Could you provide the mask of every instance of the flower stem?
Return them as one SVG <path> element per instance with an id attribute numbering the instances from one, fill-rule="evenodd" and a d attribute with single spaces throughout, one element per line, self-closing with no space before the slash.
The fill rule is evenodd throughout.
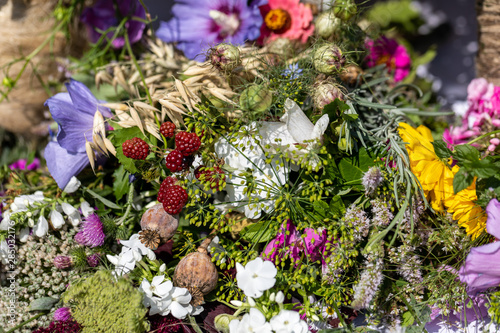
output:
<path id="1" fill-rule="evenodd" d="M 194 317 L 192 316 L 188 316 L 190 323 L 191 324 L 193 328 L 196 333 L 203 333 L 201 329 L 198 325 Z"/>
<path id="2" fill-rule="evenodd" d="M 150 105 L 154 105 L 153 104 L 152 98 L 146 84 L 144 75 L 138 63 L 132 50 L 130 42 L 127 33 L 124 34 L 124 35 L 126 47 L 130 57 L 131 57 L 132 61 L 138 72 L 141 78 L 141 80 L 144 86 Z"/>
<path id="3" fill-rule="evenodd" d="M 471 144 L 476 142 L 493 134 L 495 134 L 500 133 L 500 130 L 495 130 L 480 136 L 466 143 L 470 145 Z"/>
<path id="4" fill-rule="evenodd" d="M 133 182 L 129 184 L 129 190 L 127 198 L 127 208 L 124 214 L 118 221 L 116 224 L 118 225 L 122 225 L 123 223 L 127 218 L 130 213 L 132 206 L 133 199 L 134 193 L 134 184 Z"/>
<path id="5" fill-rule="evenodd" d="M 29 319 L 14 327 L 8 331 L 6 331 L 6 333 L 10 333 L 13 332 L 22 327 L 28 323 L 46 314 L 45 312 L 42 312 Z"/>

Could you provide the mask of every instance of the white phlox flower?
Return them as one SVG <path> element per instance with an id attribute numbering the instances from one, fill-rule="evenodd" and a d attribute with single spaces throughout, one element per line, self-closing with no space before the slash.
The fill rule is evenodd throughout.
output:
<path id="1" fill-rule="evenodd" d="M 298 312 L 289 310 L 282 309 L 278 314 L 271 318 L 270 323 L 274 332 L 279 333 L 308 333 L 308 326 L 306 322 L 300 319 L 300 316 Z"/>
<path id="2" fill-rule="evenodd" d="M 241 320 L 233 319 L 229 324 L 229 332 L 232 333 L 254 332 L 263 333 L 271 333 L 272 329 L 271 324 L 267 322 L 265 317 L 258 309 L 254 308 L 250 308 L 250 311 L 241 318 Z"/>
<path id="3" fill-rule="evenodd" d="M 136 256 L 141 256 L 141 258 L 145 255 L 151 260 L 155 260 L 156 256 L 152 250 L 148 248 L 140 241 L 139 236 L 138 234 L 134 234 L 128 239 L 130 240 L 121 240 L 120 243 L 121 244 L 126 248 L 127 248 L 136 252 Z M 139 258 L 137 261 L 141 260 Z"/>
<path id="4" fill-rule="evenodd" d="M 179 319 L 183 319 L 194 310 L 190 303 L 192 297 L 188 290 L 185 288 L 174 287 L 171 296 L 171 302 L 169 306 L 169 310 L 173 316 Z"/>
<path id="5" fill-rule="evenodd" d="M 173 287 L 172 281 L 168 280 L 164 282 L 165 276 L 163 275 L 153 277 L 151 284 L 147 279 L 143 279 L 142 284 L 141 282 L 140 288 L 149 298 L 153 297 L 153 294 L 161 298 L 165 297 L 169 294 Z"/>
<path id="6" fill-rule="evenodd" d="M 244 294 L 249 297 L 258 298 L 262 296 L 264 291 L 273 287 L 276 281 L 277 270 L 274 264 L 270 261 L 263 261 L 260 257 L 248 262 L 244 268 L 240 263 L 236 263 L 237 275 L 236 273 L 237 284 L 239 288 L 243 290 Z"/>
<path id="7" fill-rule="evenodd" d="M 135 268 L 136 261 L 134 256 L 133 251 L 129 250 L 123 251 L 122 248 L 122 252 L 118 255 L 113 256 L 107 255 L 108 260 L 115 266 L 115 270 L 113 272 L 113 276 L 121 276 L 130 272 Z"/>

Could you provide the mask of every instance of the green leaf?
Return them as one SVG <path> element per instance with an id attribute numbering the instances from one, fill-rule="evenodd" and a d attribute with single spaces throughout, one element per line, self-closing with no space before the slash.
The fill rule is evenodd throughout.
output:
<path id="1" fill-rule="evenodd" d="M 333 216 L 333 218 L 341 218 L 344 214 L 346 209 L 344 204 L 340 195 L 335 195 L 331 201 L 329 206 L 330 212 Z"/>
<path id="2" fill-rule="evenodd" d="M 480 178 L 488 178 L 493 176 L 498 173 L 500 169 L 500 165 L 498 162 L 494 163 L 490 158 L 486 158 L 481 160 L 480 160 L 471 164 L 470 168 L 473 174 L 474 175 Z"/>
<path id="3" fill-rule="evenodd" d="M 113 135 L 110 139 L 116 148 L 116 156 L 120 163 L 125 169 L 131 173 L 138 173 L 138 170 L 133 159 L 126 157 L 123 153 L 122 144 L 127 140 L 137 137 L 142 139 L 149 143 L 149 139 L 144 136 L 138 127 L 127 128 L 117 129 L 113 131 Z"/>
<path id="4" fill-rule="evenodd" d="M 438 157 L 442 159 L 447 159 L 451 156 L 452 152 L 447 146 L 446 142 L 442 140 L 435 140 L 437 141 L 433 141 L 432 144 L 434 147 L 435 152 Z"/>
<path id="5" fill-rule="evenodd" d="M 44 297 L 33 300 L 29 306 L 28 312 L 29 311 L 47 311 L 51 309 L 59 300 L 59 299 L 51 297 Z"/>
<path id="6" fill-rule="evenodd" d="M 123 166 L 120 166 L 113 174 L 114 179 L 113 186 L 113 191 L 117 201 L 118 201 L 128 192 L 129 186 L 129 175 L 127 171 L 125 170 Z"/>
<path id="7" fill-rule="evenodd" d="M 328 114 L 329 118 L 332 119 L 336 119 L 340 114 L 349 109 L 349 106 L 344 102 L 337 98 L 332 102 L 327 105 L 323 108 L 322 114 Z"/>
<path id="8" fill-rule="evenodd" d="M 349 114 L 343 113 L 342 116 L 343 119 L 349 121 L 353 121 L 359 118 L 359 115 L 355 114 Z"/>
<path id="9" fill-rule="evenodd" d="M 93 191 L 85 187 L 84 190 L 86 191 L 92 196 L 96 199 L 100 201 L 106 206 L 110 208 L 117 209 L 121 209 L 123 208 L 119 206 L 109 200 L 105 198 Z"/>
<path id="10" fill-rule="evenodd" d="M 453 181 L 453 185 L 454 193 L 456 194 L 462 190 L 465 189 L 471 185 L 474 179 L 473 175 L 469 173 L 463 168 L 461 168 L 455 175 Z"/>
<path id="11" fill-rule="evenodd" d="M 374 165 L 374 160 L 375 156 L 371 155 L 365 148 L 361 148 L 356 155 L 351 156 L 343 158 L 339 163 L 338 166 L 343 179 L 348 183 L 361 190 L 363 189 L 361 184 L 361 180 L 364 174 L 370 167 Z"/>
<path id="12" fill-rule="evenodd" d="M 409 311 L 403 313 L 403 319 L 402 326 L 405 327 L 412 326 L 415 321 L 413 314 Z"/>
<path id="13" fill-rule="evenodd" d="M 463 145 L 459 145 L 455 146 L 455 150 L 452 153 L 453 158 L 457 160 L 458 164 L 461 166 L 466 165 L 466 164 L 478 161 L 480 157 L 480 154 L 478 150 L 470 145 L 465 144 Z"/>
<path id="14" fill-rule="evenodd" d="M 329 206 L 328 205 L 326 202 L 319 200 L 315 201 L 314 200 L 313 205 L 314 211 L 318 213 L 322 218 L 326 218 L 328 215 Z"/>
<path id="15" fill-rule="evenodd" d="M 265 221 L 260 222 L 251 224 L 242 229 L 240 233 L 243 239 L 249 242 L 256 242 L 260 243 L 270 241 L 273 237 L 273 231 L 269 227 L 269 223 Z"/>

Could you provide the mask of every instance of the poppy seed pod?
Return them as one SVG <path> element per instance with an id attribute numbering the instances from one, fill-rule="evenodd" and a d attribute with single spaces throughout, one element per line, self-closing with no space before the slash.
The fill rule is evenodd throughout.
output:
<path id="1" fill-rule="evenodd" d="M 178 227 L 178 220 L 174 217 L 166 212 L 163 207 L 163 204 L 160 203 L 148 209 L 143 215 L 140 223 L 142 231 L 138 233 L 140 241 L 147 247 L 153 250 L 155 250 L 161 242 L 161 244 L 165 243 L 173 237 Z"/>
<path id="2" fill-rule="evenodd" d="M 350 64 L 352 65 L 345 66 L 341 72 L 340 75 L 341 80 L 346 84 L 350 85 L 354 85 L 358 82 L 358 78 L 362 73 L 362 69 L 358 66 L 354 64 Z"/>
<path id="3" fill-rule="evenodd" d="M 190 253 L 179 262 L 175 270 L 173 277 L 173 281 L 175 286 L 188 289 L 188 290 L 192 296 L 192 305 L 195 306 L 201 305 L 204 301 L 204 295 L 215 289 L 218 279 L 218 274 L 217 269 L 207 252 L 207 248 L 212 238 L 208 237 L 197 250 L 197 252 Z"/>

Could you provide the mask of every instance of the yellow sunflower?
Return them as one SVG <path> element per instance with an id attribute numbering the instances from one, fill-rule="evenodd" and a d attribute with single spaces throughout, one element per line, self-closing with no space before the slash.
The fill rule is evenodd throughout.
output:
<path id="1" fill-rule="evenodd" d="M 411 170 L 419 180 L 426 197 L 435 211 L 444 211 L 444 203 L 446 199 L 453 195 L 453 181 L 454 173 L 449 165 L 447 161 L 441 160 L 436 154 L 432 143 L 433 139 L 430 130 L 426 127 L 422 125 L 415 129 L 411 126 L 405 123 L 400 123 L 399 134 L 403 141 L 407 143 L 406 148 L 409 154 Z"/>

